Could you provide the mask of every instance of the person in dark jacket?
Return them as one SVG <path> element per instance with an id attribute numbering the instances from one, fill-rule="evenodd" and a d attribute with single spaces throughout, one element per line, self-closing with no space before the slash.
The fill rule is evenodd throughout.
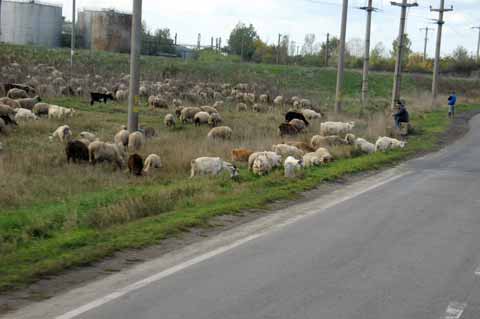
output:
<path id="1" fill-rule="evenodd" d="M 401 122 L 402 123 L 409 123 L 409 114 L 406 108 L 405 103 L 400 100 L 398 100 L 397 103 L 398 110 L 397 112 L 393 114 L 394 119 L 396 128 L 399 129 L 400 129 Z"/>
<path id="2" fill-rule="evenodd" d="M 455 111 L 457 99 L 456 93 L 454 92 L 452 92 L 450 96 L 448 98 L 448 103 L 449 109 L 448 116 L 453 119 L 455 116 Z"/>

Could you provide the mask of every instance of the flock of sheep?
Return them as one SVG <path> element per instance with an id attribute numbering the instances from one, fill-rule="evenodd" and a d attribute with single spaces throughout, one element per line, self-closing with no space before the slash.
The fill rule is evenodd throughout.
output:
<path id="1" fill-rule="evenodd" d="M 168 79 L 160 82 L 142 81 L 139 93 L 148 101 L 148 106 L 152 109 L 173 109 L 163 118 L 164 125 L 169 128 L 175 127 L 178 122 L 198 125 L 209 125 L 211 128 L 207 136 L 208 140 L 230 140 L 235 132 L 228 126 L 218 126 L 225 122 L 221 114 L 226 104 L 236 105 L 236 112 L 268 112 L 274 109 L 288 111 L 285 116 L 285 122 L 279 124 L 279 135 L 284 136 L 294 136 L 304 133 L 311 121 L 321 121 L 323 114 L 315 109 L 310 100 L 297 97 L 287 99 L 282 96 L 271 97 L 271 94 L 258 94 L 258 87 L 243 83 L 233 86 L 229 84 L 191 83 Z M 109 83 L 103 77 L 97 76 L 64 80 L 62 73 L 50 66 L 40 65 L 34 68 L 33 75 L 29 75 L 23 84 L 5 84 L 6 97 L 0 99 L 0 134 L 9 125 L 16 125 L 20 122 L 34 120 L 44 116 L 56 119 L 65 119 L 75 115 L 74 109 L 43 103 L 37 94 L 41 92 L 48 95 L 78 95 L 85 96 L 85 86 L 91 90 L 91 104 L 112 100 L 125 101 L 128 95 L 127 84 L 129 76 L 123 76 L 108 90 L 99 83 Z M 266 175 L 276 168 L 283 166 L 286 177 L 294 177 L 305 167 L 322 165 L 334 160 L 329 148 L 341 145 L 350 145 L 360 152 L 368 154 L 404 147 L 405 142 L 387 137 L 380 137 L 375 145 L 362 138 L 353 136 L 354 122 L 322 122 L 319 134 L 312 137 L 310 143 L 298 142 L 287 142 L 283 144 L 274 145 L 271 150 L 258 151 L 242 148 L 231 150 L 233 163 L 248 162 L 248 169 L 258 176 Z M 57 140 L 65 144 L 65 151 L 68 162 L 89 161 L 93 166 L 98 162 L 110 162 L 121 168 L 126 166 L 133 175 L 146 175 L 153 169 L 162 167 L 162 162 L 158 154 L 151 154 L 144 159 L 139 154 L 148 139 L 154 137 L 156 133 L 154 128 L 146 128 L 133 133 L 122 126 L 111 141 L 100 141 L 93 132 L 81 132 L 76 139 L 69 125 L 62 125 L 51 134 L 50 140 Z M 238 170 L 235 165 L 217 157 L 201 157 L 191 161 L 191 177 L 206 175 L 217 176 L 225 171 L 233 178 L 238 177 Z M 41 82 L 39 73 L 48 74 L 47 80 L 50 86 Z M 13 64 L 6 67 L 11 74 L 18 65 Z M 185 105 L 204 105 L 198 107 Z"/>

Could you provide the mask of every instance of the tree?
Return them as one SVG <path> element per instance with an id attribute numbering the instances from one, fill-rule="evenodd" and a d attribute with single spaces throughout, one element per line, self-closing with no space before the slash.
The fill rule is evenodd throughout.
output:
<path id="1" fill-rule="evenodd" d="M 470 59 L 469 53 L 468 53 L 467 49 L 462 46 L 459 46 L 454 50 L 452 54 L 452 58 L 458 63 L 465 63 L 469 61 Z"/>
<path id="2" fill-rule="evenodd" d="M 251 23 L 248 27 L 240 21 L 232 31 L 229 38 L 228 43 L 230 52 L 234 54 L 240 55 L 245 60 L 251 61 L 255 53 L 255 42 L 260 39 L 255 29 Z"/>
<path id="3" fill-rule="evenodd" d="M 411 41 L 408 36 L 409 35 L 405 33 L 404 35 L 404 39 L 403 44 L 404 44 L 402 60 L 402 65 L 406 65 L 409 56 L 412 52 L 411 47 Z M 396 59 L 398 51 L 399 42 L 398 40 L 400 39 L 395 39 L 392 44 L 392 51 L 390 52 L 392 59 Z"/>
<path id="4" fill-rule="evenodd" d="M 176 53 L 173 41 L 170 36 L 170 31 L 168 28 L 155 30 L 153 33 L 147 29 L 145 22 L 142 22 L 141 54 L 145 55 L 157 55 L 161 53 L 167 53 L 172 54 Z"/>
<path id="5" fill-rule="evenodd" d="M 302 48 L 302 54 L 305 55 L 313 55 L 314 52 L 315 34 L 306 34 L 305 37 L 304 44 Z"/>
<path id="6" fill-rule="evenodd" d="M 349 41 L 348 41 L 346 46 L 350 54 L 355 57 L 363 57 L 364 53 L 364 42 L 362 39 L 356 38 L 354 38 Z"/>

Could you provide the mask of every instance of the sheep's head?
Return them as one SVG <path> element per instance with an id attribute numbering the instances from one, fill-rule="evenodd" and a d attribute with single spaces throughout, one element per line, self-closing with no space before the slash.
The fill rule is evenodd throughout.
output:
<path id="1" fill-rule="evenodd" d="M 352 134 L 347 134 L 345 137 L 345 143 L 351 145 L 353 145 L 355 142 L 356 136 Z"/>

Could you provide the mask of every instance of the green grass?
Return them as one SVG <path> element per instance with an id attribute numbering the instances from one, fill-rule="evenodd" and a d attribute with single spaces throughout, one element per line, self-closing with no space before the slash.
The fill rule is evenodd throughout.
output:
<path id="1" fill-rule="evenodd" d="M 374 170 L 393 164 L 422 152 L 434 150 L 438 147 L 439 136 L 449 125 L 443 109 L 412 118 L 417 133 L 411 137 L 406 150 L 380 153 L 348 159 L 340 160 L 324 167 L 306 170 L 303 179 L 286 180 L 280 170 L 266 177 L 256 177 L 242 168 L 240 182 L 235 182 L 226 177 L 216 178 L 184 179 L 173 182 L 118 186 L 76 195 L 59 202 L 45 202 L 3 212 L 0 216 L 0 290 L 5 290 L 32 282 L 43 275 L 52 274 L 70 267 L 91 263 L 122 249 L 143 247 L 159 243 L 164 239 L 182 232 L 192 227 L 207 226 L 210 219 L 218 215 L 239 213 L 248 209 L 261 208 L 276 200 L 296 198 L 302 191 L 314 188 L 323 182 L 335 180 L 343 176 L 369 170 Z M 461 107 L 465 111 L 475 107 Z"/>

